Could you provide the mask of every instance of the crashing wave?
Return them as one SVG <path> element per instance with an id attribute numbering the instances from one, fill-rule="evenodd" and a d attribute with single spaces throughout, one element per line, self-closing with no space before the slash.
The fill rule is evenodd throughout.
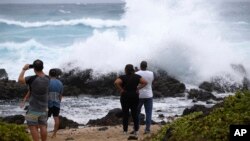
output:
<path id="1" fill-rule="evenodd" d="M 113 27 L 117 27 L 124 26 L 121 21 L 115 20 L 105 20 L 99 19 L 87 18 L 83 18 L 81 19 L 64 20 L 54 21 L 42 21 L 34 22 L 22 21 L 12 20 L 4 19 L 0 19 L 0 23 L 6 24 L 9 25 L 13 25 L 22 27 L 27 28 L 32 28 L 48 26 L 67 26 L 82 25 L 89 26 L 95 28 Z"/>

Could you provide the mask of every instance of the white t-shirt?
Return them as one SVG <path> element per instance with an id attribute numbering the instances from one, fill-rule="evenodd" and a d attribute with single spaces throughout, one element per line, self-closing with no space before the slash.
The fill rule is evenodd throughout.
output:
<path id="1" fill-rule="evenodd" d="M 152 87 L 152 83 L 154 79 L 154 75 L 153 72 L 146 70 L 139 70 L 141 71 L 137 71 L 136 74 L 140 75 L 141 77 L 147 81 L 147 85 L 141 89 L 139 91 L 139 98 L 152 98 L 153 96 Z"/>

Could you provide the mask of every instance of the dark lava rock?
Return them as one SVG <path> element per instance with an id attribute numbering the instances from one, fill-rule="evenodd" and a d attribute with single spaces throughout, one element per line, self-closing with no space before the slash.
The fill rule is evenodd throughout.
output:
<path id="1" fill-rule="evenodd" d="M 65 117 L 59 116 L 60 121 L 59 128 L 59 129 L 74 128 L 78 128 L 79 124 L 76 122 L 72 120 L 68 119 Z"/>
<path id="2" fill-rule="evenodd" d="M 188 98 L 190 99 L 194 99 L 202 101 L 206 101 L 210 99 L 216 100 L 217 99 L 214 95 L 209 92 L 195 89 L 191 89 L 188 93 Z"/>
<path id="3" fill-rule="evenodd" d="M 22 115 L 14 115 L 12 116 L 7 116 L 2 119 L 2 121 L 8 123 L 23 124 L 25 120 L 25 117 Z"/>
<path id="4" fill-rule="evenodd" d="M 183 115 L 187 115 L 191 113 L 196 112 L 202 111 L 204 113 L 208 112 L 210 108 L 208 108 L 203 105 L 194 105 L 194 106 L 189 109 L 190 108 L 185 108 L 184 112 L 183 110 Z"/>
<path id="5" fill-rule="evenodd" d="M 116 108 L 111 110 L 110 110 L 106 116 L 100 119 L 93 120 L 89 120 L 89 123 L 88 121 L 87 125 L 96 126 L 96 125 L 101 126 L 107 126 L 118 125 L 122 124 L 122 110 L 120 108 Z"/>
<path id="6" fill-rule="evenodd" d="M 8 80 L 8 75 L 5 69 L 0 69 L 0 80 Z"/>

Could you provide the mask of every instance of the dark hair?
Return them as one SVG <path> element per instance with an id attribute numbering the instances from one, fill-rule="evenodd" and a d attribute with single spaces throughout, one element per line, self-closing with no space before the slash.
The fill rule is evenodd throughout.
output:
<path id="1" fill-rule="evenodd" d="M 42 71 L 43 69 L 43 62 L 40 60 L 38 59 L 33 62 L 33 67 L 35 71 Z"/>
<path id="2" fill-rule="evenodd" d="M 49 76 L 53 77 L 57 77 L 57 70 L 55 69 L 50 69 L 49 74 Z"/>
<path id="3" fill-rule="evenodd" d="M 141 69 L 145 70 L 147 67 L 147 62 L 146 61 L 142 61 L 140 65 Z"/>
<path id="4" fill-rule="evenodd" d="M 127 64 L 125 67 L 125 71 L 126 75 L 130 75 L 134 73 L 134 68 L 132 64 Z"/>

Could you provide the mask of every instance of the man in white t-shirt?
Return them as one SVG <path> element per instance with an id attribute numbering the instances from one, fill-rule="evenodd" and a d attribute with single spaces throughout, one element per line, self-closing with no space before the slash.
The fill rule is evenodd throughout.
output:
<path id="1" fill-rule="evenodd" d="M 152 83 L 154 79 L 154 75 L 152 71 L 148 71 L 147 68 L 147 63 L 146 61 L 142 61 L 140 65 L 141 70 L 140 70 L 135 73 L 139 75 L 143 78 L 148 82 L 146 86 L 139 90 L 139 115 L 141 110 L 141 109 L 144 104 L 146 116 L 146 123 L 145 134 L 150 133 L 150 128 L 152 116 L 153 100 Z"/>

